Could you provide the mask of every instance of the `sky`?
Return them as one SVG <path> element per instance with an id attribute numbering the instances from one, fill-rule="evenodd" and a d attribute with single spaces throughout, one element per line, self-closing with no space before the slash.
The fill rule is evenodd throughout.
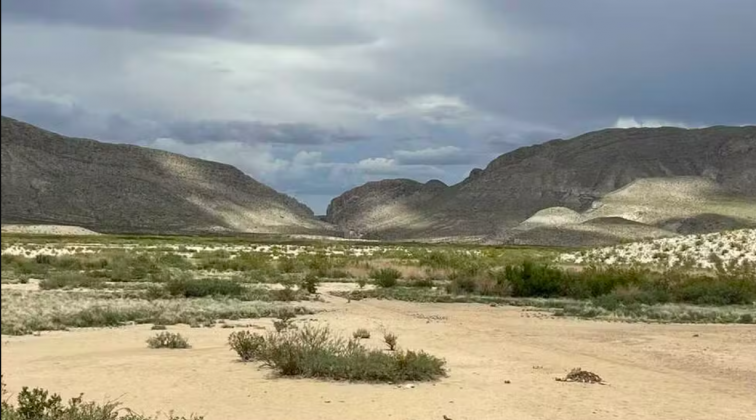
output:
<path id="1" fill-rule="evenodd" d="M 756 123 L 756 3 L 752 0 L 232 0 L 2 0 L 2 114 L 66 135 L 147 146 L 235 165 L 254 178 L 298 199 L 321 215 L 332 198 L 364 182 L 388 178 L 439 179 L 450 185 L 462 181 L 474 167 L 485 167 L 494 157 L 522 146 L 608 127 L 743 125 Z"/>

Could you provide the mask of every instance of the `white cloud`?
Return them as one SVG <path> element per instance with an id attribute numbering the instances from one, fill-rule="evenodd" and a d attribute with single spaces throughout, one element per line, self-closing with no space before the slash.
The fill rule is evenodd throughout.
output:
<path id="1" fill-rule="evenodd" d="M 474 155 L 456 146 L 440 146 L 442 147 L 428 148 L 417 150 L 398 150 L 393 153 L 394 158 L 402 165 L 424 164 L 427 165 L 446 165 L 469 164 L 473 162 L 475 157 Z"/>
<path id="2" fill-rule="evenodd" d="M 230 164 L 238 168 L 259 181 L 268 182 L 275 179 L 277 174 L 290 168 L 291 162 L 275 157 L 270 146 L 237 142 L 219 142 L 190 144 L 169 138 L 159 138 L 144 145 L 150 147 L 161 149 L 193 157 Z"/>
<path id="3" fill-rule="evenodd" d="M 448 96 L 436 94 L 429 94 L 409 97 L 398 103 L 380 104 L 373 108 L 376 119 L 381 120 L 400 119 L 421 119 L 433 123 L 455 123 L 484 118 L 483 114 L 475 110 L 461 99 L 454 96 Z"/>
<path id="4" fill-rule="evenodd" d="M 625 116 L 617 119 L 614 128 L 650 128 L 669 127 L 692 128 L 688 125 L 681 122 L 675 122 L 659 119 L 652 118 L 644 119 L 639 119 L 632 117 Z"/>

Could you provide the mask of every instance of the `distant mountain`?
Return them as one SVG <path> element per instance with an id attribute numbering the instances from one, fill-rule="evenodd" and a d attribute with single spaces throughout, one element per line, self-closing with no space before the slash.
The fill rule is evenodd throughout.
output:
<path id="1" fill-rule="evenodd" d="M 756 224 L 756 126 L 730 127 L 717 126 L 703 129 L 659 128 L 609 129 L 588 133 L 569 140 L 554 140 L 538 145 L 522 148 L 498 157 L 482 170 L 476 169 L 461 183 L 449 187 L 436 184 L 431 188 L 410 180 L 391 180 L 369 183 L 346 192 L 332 201 L 327 213 L 326 220 L 368 238 L 411 239 L 474 237 L 506 242 L 518 242 L 524 232 L 537 228 L 525 243 L 542 243 L 552 233 L 560 230 L 563 240 L 555 239 L 560 244 L 602 243 L 640 236 L 663 236 L 670 233 L 713 230 Z M 558 222 L 545 226 L 525 222 L 536 213 L 554 207 L 560 207 L 576 213 L 581 220 L 567 223 L 563 210 Z M 656 179 L 652 183 L 638 184 L 623 193 L 622 188 L 643 179 Z M 577 224 L 604 217 L 604 222 L 591 222 L 575 231 Z"/>
<path id="2" fill-rule="evenodd" d="M 332 232 L 332 226 L 317 219 L 309 208 L 290 197 L 280 193 L 228 165 L 132 145 L 102 143 L 93 140 L 65 137 L 7 117 L 2 117 L 2 222 L 75 225 L 103 232 L 211 232 L 302 233 Z"/>

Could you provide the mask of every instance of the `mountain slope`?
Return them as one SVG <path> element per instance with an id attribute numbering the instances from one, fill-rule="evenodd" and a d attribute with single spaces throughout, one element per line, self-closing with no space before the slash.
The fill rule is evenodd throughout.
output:
<path id="1" fill-rule="evenodd" d="M 684 129 L 667 127 L 650 129 L 609 129 L 585 134 L 569 140 L 555 140 L 539 145 L 522 148 L 498 157 L 483 170 L 474 170 L 468 178 L 456 185 L 440 189 L 419 199 L 415 194 L 393 198 L 390 208 L 380 203 L 369 205 L 362 199 L 342 200 L 358 189 L 364 198 L 372 194 L 367 185 L 348 192 L 333 201 L 326 220 L 351 228 L 364 230 L 367 237 L 392 238 L 424 238 L 444 236 L 485 236 L 514 228 L 538 211 L 552 207 L 563 207 L 579 212 L 586 211 L 605 195 L 642 178 L 700 177 L 710 180 L 729 196 L 746 203 L 756 205 L 756 126 L 742 127 L 714 127 L 702 129 Z M 371 218 L 374 228 L 363 223 L 366 213 L 385 215 L 381 218 Z"/>
<path id="2" fill-rule="evenodd" d="M 271 233 L 326 231 L 331 227 L 316 219 L 311 210 L 301 203 L 258 182 L 231 166 L 138 146 L 103 143 L 92 140 L 65 137 L 10 118 L 2 117 L 2 223 L 39 223 L 76 225 L 99 231 L 122 232 L 173 232 L 228 231 Z"/>

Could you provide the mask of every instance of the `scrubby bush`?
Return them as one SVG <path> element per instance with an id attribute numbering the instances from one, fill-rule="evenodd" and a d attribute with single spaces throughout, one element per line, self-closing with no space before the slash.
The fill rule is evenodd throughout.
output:
<path id="1" fill-rule="evenodd" d="M 366 329 L 364 328 L 360 328 L 353 333 L 353 337 L 356 339 L 369 339 L 371 336 L 370 332 Z"/>
<path id="2" fill-rule="evenodd" d="M 140 415 L 128 409 L 121 408 L 119 403 L 109 402 L 100 404 L 83 401 L 83 394 L 71 399 L 65 404 L 59 394 L 51 394 L 46 390 L 39 388 L 30 389 L 24 386 L 17 397 L 16 405 L 11 403 L 3 382 L 2 387 L 2 402 L 0 402 L 0 415 L 3 420 L 157 420 L 157 418 Z M 180 417 L 169 414 L 164 420 L 203 420 L 204 417 L 192 415 L 188 417 Z"/>
<path id="3" fill-rule="evenodd" d="M 246 331 L 239 331 L 231 334 L 228 339 L 228 343 L 232 350 L 236 352 L 243 361 L 251 361 L 259 359 L 265 345 L 265 338 L 259 334 Z"/>
<path id="4" fill-rule="evenodd" d="M 187 339 L 182 336 L 178 333 L 162 332 L 148 339 L 147 342 L 149 348 L 158 349 L 164 348 L 173 349 L 185 349 L 190 348 L 190 346 Z"/>
<path id="5" fill-rule="evenodd" d="M 396 350 L 397 343 L 398 339 L 398 337 L 392 333 L 387 332 L 385 333 L 384 334 L 384 341 L 388 347 L 389 350 L 392 351 Z"/>
<path id="6" fill-rule="evenodd" d="M 410 287 L 425 288 L 431 288 L 435 286 L 434 281 L 428 278 L 418 278 L 420 279 L 415 279 L 411 280 L 408 284 Z"/>
<path id="7" fill-rule="evenodd" d="M 193 298 L 211 296 L 225 296 L 236 297 L 240 296 L 244 293 L 245 289 L 242 285 L 235 281 L 209 278 L 200 279 L 182 278 L 168 281 L 165 285 L 165 289 L 171 296 L 178 297 Z"/>
<path id="8" fill-rule="evenodd" d="M 85 273 L 73 272 L 62 272 L 60 273 L 52 273 L 46 278 L 39 282 L 39 287 L 44 290 L 67 288 L 87 288 L 92 289 L 104 287 L 104 282 L 100 279 L 91 277 Z"/>
<path id="9" fill-rule="evenodd" d="M 401 272 L 394 268 L 384 268 L 377 270 L 373 270 L 370 275 L 375 281 L 376 285 L 384 288 L 388 288 L 395 287 L 402 275 Z"/>
<path id="10" fill-rule="evenodd" d="M 308 294 L 313 294 L 317 293 L 317 288 L 320 281 L 318 277 L 311 273 L 306 275 L 302 281 L 301 285 L 301 289 L 306 290 Z"/>
<path id="11" fill-rule="evenodd" d="M 294 329 L 295 327 L 293 323 L 295 316 L 292 312 L 283 312 L 278 315 L 278 319 L 274 320 L 273 323 L 276 332 L 282 332 L 289 329 Z"/>
<path id="12" fill-rule="evenodd" d="M 445 361 L 423 352 L 399 351 L 388 354 L 378 350 L 367 349 L 356 340 L 346 340 L 333 336 L 330 330 L 326 327 L 319 328 L 310 326 L 297 330 L 291 330 L 278 334 L 270 334 L 265 337 L 264 350 L 261 355 L 264 364 L 272 368 L 281 375 L 355 381 L 380 382 L 423 381 L 438 379 L 446 374 Z"/>

